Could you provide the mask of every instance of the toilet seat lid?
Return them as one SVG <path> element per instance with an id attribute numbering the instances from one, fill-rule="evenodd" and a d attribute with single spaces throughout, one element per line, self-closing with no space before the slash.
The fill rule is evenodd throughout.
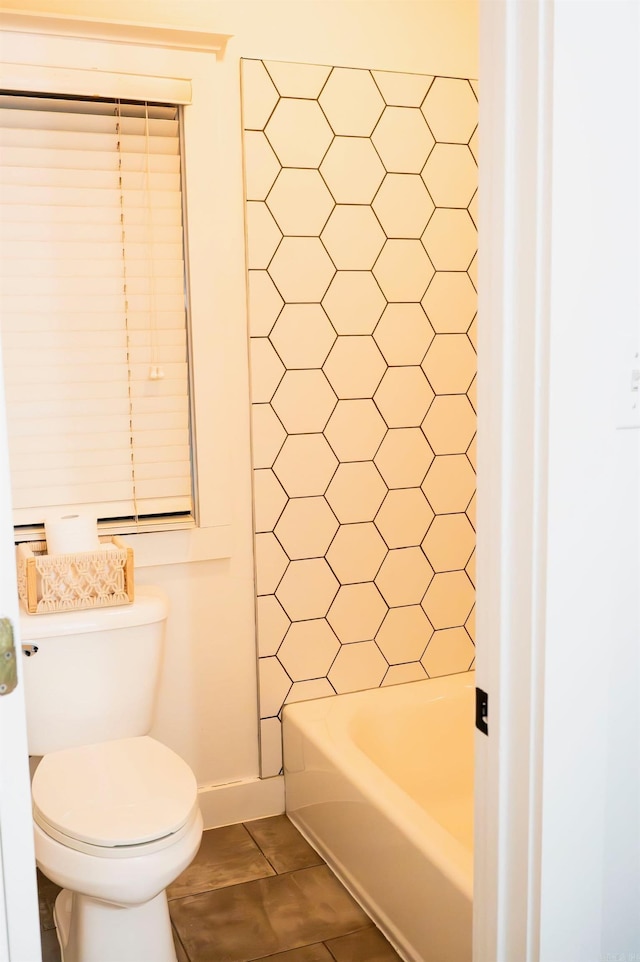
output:
<path id="1" fill-rule="evenodd" d="M 64 836 L 94 845 L 107 847 L 128 846 L 153 841 L 176 832 L 187 822 L 197 803 L 197 784 L 192 771 L 184 761 L 164 745 L 147 736 L 142 736 L 62 750 L 45 755 L 37 768 L 32 781 L 32 796 L 35 820 L 46 831 L 48 825 Z"/>

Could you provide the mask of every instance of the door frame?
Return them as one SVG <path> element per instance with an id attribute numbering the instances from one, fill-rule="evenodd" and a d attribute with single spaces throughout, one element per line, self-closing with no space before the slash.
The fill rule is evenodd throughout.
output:
<path id="1" fill-rule="evenodd" d="M 0 616 L 9 618 L 13 624 L 17 656 L 18 686 L 10 693 L 0 697 L 0 962 L 37 962 L 41 957 L 41 951 L 29 775 L 26 719 L 25 712 L 18 599 L 16 582 L 14 536 L 11 503 L 3 371 L 0 347 L 0 572 Z"/>
<path id="2" fill-rule="evenodd" d="M 473 962 L 533 962 L 539 957 L 544 646 L 549 375 L 549 321 L 553 44 L 553 0 L 480 0 L 480 243 L 479 247 L 477 640 L 476 684 L 488 694 L 489 737 L 476 731 L 474 944 Z"/>

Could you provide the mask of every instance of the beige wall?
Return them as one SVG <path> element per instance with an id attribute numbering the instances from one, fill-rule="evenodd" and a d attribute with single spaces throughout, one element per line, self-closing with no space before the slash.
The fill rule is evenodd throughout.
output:
<path id="1" fill-rule="evenodd" d="M 229 240 L 221 308 L 226 324 L 226 371 L 229 385 L 228 416 L 231 436 L 230 477 L 233 548 L 229 559 L 139 569 L 138 583 L 158 583 L 167 589 L 172 603 L 165 674 L 154 734 L 177 751 L 191 764 L 202 787 L 254 779 L 258 774 L 257 706 L 256 685 L 247 342 L 244 277 L 242 176 L 235 168 L 226 187 L 231 196 L 220 229 Z M 32 0 L 28 3 L 5 0 L 3 9 L 192 27 L 232 34 L 224 59 L 220 62 L 214 114 L 220 142 L 239 156 L 241 133 L 239 82 L 241 56 L 473 77 L 477 76 L 476 35 L 476 3 L 451 1 L 445 2 L 314 2 L 218 2 L 134 0 Z M 214 169 L 224 173 L 224 164 L 213 160 Z"/>
<path id="2" fill-rule="evenodd" d="M 2 9 L 29 11 L 204 29 L 233 36 L 228 48 L 229 58 L 252 57 L 423 72 L 442 75 L 477 77 L 477 0 L 4 0 Z"/>

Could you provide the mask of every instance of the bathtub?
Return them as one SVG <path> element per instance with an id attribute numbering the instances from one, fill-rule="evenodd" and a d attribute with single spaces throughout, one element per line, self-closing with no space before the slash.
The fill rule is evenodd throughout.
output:
<path id="1" fill-rule="evenodd" d="M 318 851 L 407 962 L 472 962 L 474 671 L 450 676 L 287 705 L 283 713 L 284 763 L 287 815 Z"/>

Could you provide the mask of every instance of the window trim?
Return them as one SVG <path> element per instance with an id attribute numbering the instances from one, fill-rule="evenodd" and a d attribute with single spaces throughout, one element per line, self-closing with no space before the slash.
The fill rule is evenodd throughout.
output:
<path id="1" fill-rule="evenodd" d="M 212 169 L 216 169 L 217 134 L 210 107 L 217 60 L 224 48 L 219 35 L 205 34 L 212 42 L 195 50 L 180 46 L 181 36 L 173 28 L 139 27 L 132 38 L 130 24 L 93 23 L 92 37 L 80 36 L 85 21 L 61 18 L 34 18 L 19 14 L 2 18 L 3 50 L 0 65 L 0 86 L 12 88 L 19 82 L 22 89 L 92 96 L 112 81 L 144 98 L 145 85 L 172 87 L 174 101 L 182 104 L 186 188 L 184 198 L 188 266 L 193 424 L 193 454 L 197 467 L 196 520 L 168 530 L 123 534 L 123 540 L 134 548 L 137 566 L 143 567 L 229 557 L 232 549 L 229 470 L 230 440 L 225 401 L 225 320 L 218 289 L 219 273 L 211 268 L 222 242 L 216 230 L 216 191 L 212 190 Z M 54 33 L 47 31 L 55 19 Z M 38 44 L 33 43 L 34 33 L 38 33 Z M 70 28 L 62 35 L 62 26 Z"/>

